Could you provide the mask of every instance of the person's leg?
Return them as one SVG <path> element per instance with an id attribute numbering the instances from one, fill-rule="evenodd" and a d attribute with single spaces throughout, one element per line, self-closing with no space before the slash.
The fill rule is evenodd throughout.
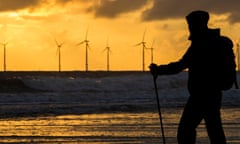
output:
<path id="1" fill-rule="evenodd" d="M 208 133 L 209 139 L 210 137 L 211 144 L 226 144 L 226 140 L 224 132 L 221 121 L 220 114 L 219 115 L 215 113 L 215 114 L 210 115 L 206 118 L 205 119 L 206 126 Z"/>
<path id="2" fill-rule="evenodd" d="M 221 117 L 220 109 L 221 105 L 221 93 L 217 93 L 217 94 L 210 96 L 214 98 L 215 99 L 210 99 L 209 104 L 208 102 L 208 107 L 206 111 L 206 115 L 204 119 L 205 121 L 206 126 L 211 143 L 212 144 L 226 144 L 226 140 L 223 128 L 222 126 Z"/>
<path id="3" fill-rule="evenodd" d="M 178 144 L 194 144 L 196 140 L 196 129 L 197 127 L 200 123 L 203 118 L 203 116 L 201 110 L 200 110 L 198 102 L 193 97 L 189 97 L 189 99 L 185 107 L 179 124 L 177 137 L 178 141 Z"/>

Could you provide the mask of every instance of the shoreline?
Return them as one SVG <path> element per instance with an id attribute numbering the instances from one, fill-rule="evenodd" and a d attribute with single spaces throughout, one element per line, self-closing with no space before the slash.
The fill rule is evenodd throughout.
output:
<path id="1" fill-rule="evenodd" d="M 9 71 L 5 72 L 0 72 L 0 79 L 7 78 L 27 77 L 34 76 L 44 76 L 69 77 L 85 77 L 98 78 L 110 76 L 117 76 L 134 75 L 142 75 L 147 74 L 151 75 L 149 71 L 112 71 L 75 71 L 60 71 L 62 72 L 54 71 Z"/>

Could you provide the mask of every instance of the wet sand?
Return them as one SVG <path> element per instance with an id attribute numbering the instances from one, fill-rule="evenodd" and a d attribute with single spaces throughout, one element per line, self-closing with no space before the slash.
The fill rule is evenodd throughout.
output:
<path id="1" fill-rule="evenodd" d="M 77 144 L 79 143 L 84 144 L 111 144 L 115 143 L 128 144 L 157 144 L 162 143 L 162 137 L 160 129 L 158 114 L 156 113 L 112 113 L 90 114 L 72 115 L 50 116 L 4 118 L 0 119 L 0 143 L 10 142 L 15 143 L 62 143 L 66 144 L 70 143 Z M 240 108 L 225 108 L 222 110 L 223 124 L 228 142 L 228 144 L 235 144 L 240 143 L 240 125 L 239 120 Z M 166 142 L 170 144 L 177 144 L 176 139 L 176 134 L 178 123 L 182 109 L 163 109 L 163 118 L 164 130 L 166 138 Z M 197 130 L 198 131 L 197 140 L 197 144 L 207 144 L 209 143 L 204 123 L 202 123 Z"/>

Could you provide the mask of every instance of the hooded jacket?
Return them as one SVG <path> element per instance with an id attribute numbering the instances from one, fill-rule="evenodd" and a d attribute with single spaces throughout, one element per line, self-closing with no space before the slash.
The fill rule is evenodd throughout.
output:
<path id="1" fill-rule="evenodd" d="M 220 90 L 219 83 L 219 77 L 218 70 L 219 72 L 221 66 L 219 62 L 219 58 L 221 51 L 220 46 L 221 44 L 220 29 L 205 29 L 207 30 L 203 31 L 197 35 L 191 35 L 188 40 L 191 40 L 191 45 L 179 61 L 170 63 L 166 65 L 162 65 L 158 67 L 158 72 L 160 75 L 165 74 L 175 74 L 180 72 L 186 69 L 188 70 L 188 87 L 190 94 L 194 93 L 205 92 Z"/>

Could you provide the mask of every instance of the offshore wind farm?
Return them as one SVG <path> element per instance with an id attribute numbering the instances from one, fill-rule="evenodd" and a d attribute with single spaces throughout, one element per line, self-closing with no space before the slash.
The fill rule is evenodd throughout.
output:
<path id="1" fill-rule="evenodd" d="M 107 71 L 110 71 L 110 53 L 112 52 L 109 46 L 109 38 L 107 38 L 106 46 L 104 50 L 103 49 L 103 53 L 105 50 L 107 54 L 105 55 L 107 55 L 106 62 L 107 67 Z"/>
<path id="2" fill-rule="evenodd" d="M 145 71 L 145 51 L 147 47 L 146 46 L 145 38 L 146 32 L 146 28 L 143 34 L 142 41 L 134 46 L 140 46 L 141 44 L 142 48 L 142 71 Z"/>
<path id="3" fill-rule="evenodd" d="M 141 66 L 137 69 L 133 69 L 135 68 L 129 70 L 131 71 L 145 71 L 148 67 L 148 65 L 154 62 L 154 57 L 155 55 L 155 59 L 159 59 L 158 54 L 154 54 L 154 45 L 156 40 L 154 39 L 151 44 L 151 46 L 148 46 L 146 41 L 145 40 L 146 30 L 145 30 L 142 37 L 142 41 L 133 46 L 136 46 L 134 47 L 141 46 L 142 48 L 142 54 L 138 54 L 142 58 L 137 62 L 134 64 Z M 76 44 L 76 46 L 82 49 L 83 47 L 81 46 L 85 46 L 85 59 L 82 58 L 82 59 L 78 61 L 85 61 L 85 68 L 81 70 L 78 68 L 70 70 L 71 71 L 91 71 L 89 68 L 89 57 L 89 52 L 90 48 L 88 36 L 88 29 L 87 29 L 84 40 Z M 62 55 L 64 55 L 64 54 L 61 50 L 63 45 L 67 43 L 68 42 L 58 42 L 55 38 L 55 44 L 57 48 L 56 50 L 57 60 L 58 69 L 49 71 L 57 71 L 59 72 L 64 71 L 70 71 L 68 70 L 64 70 L 62 64 Z M 7 48 L 8 42 L 3 42 L 5 43 L 0 43 L 2 45 L 3 49 L 2 70 L 3 72 L 10 71 L 17 71 L 13 69 L 15 68 L 9 69 L 7 69 L 7 60 L 9 60 L 9 58 L 7 58 Z M 92 70 L 93 71 L 110 71 L 110 55 L 111 51 L 108 43 L 109 40 L 107 39 L 106 45 L 103 51 L 106 51 L 107 58 L 105 63 L 102 63 L 102 65 L 107 65 L 105 68 L 97 69 Z M 240 64 L 240 60 L 239 51 L 240 51 L 238 42 L 236 42 L 234 46 L 236 59 L 237 69 L 239 72 Z M 124 57 L 125 53 L 119 53 L 119 55 L 122 55 L 122 59 L 124 59 Z M 45 70 L 37 69 L 39 70 L 32 70 L 35 71 L 47 71 Z M 95 60 L 98 61 L 100 57 L 95 57 Z M 25 70 L 23 69 L 19 71 L 33 71 L 31 70 Z M 95 51 L 95 53 L 102 53 L 99 51 Z M 148 50 L 150 51 L 150 53 L 145 51 Z M 128 49 L 131 49 L 130 45 Z M 73 50 L 72 53 L 76 53 Z M 133 56 L 132 59 L 136 59 Z M 118 70 L 116 71 L 122 71 L 120 70 L 122 69 Z M 77 61 L 74 63 L 78 63 Z M 114 56 L 115 55 L 111 56 L 114 57 Z M 31 61 L 31 59 L 28 60 Z M 114 68 L 113 71 L 115 71 Z M 130 71 L 128 70 L 126 70 L 126 71 Z M 72 48 L 67 48 L 70 49 Z M 81 54 L 80 52 L 79 55 Z M 147 57 L 148 59 L 145 58 Z"/>
<path id="4" fill-rule="evenodd" d="M 147 46 L 145 41 L 146 29 L 145 30 L 142 37 L 142 41 L 134 46 L 142 46 L 142 55 L 141 53 L 142 59 L 135 65 L 142 65 L 142 70 L 140 67 L 140 71 L 144 71 L 145 71 L 149 64 L 153 62 L 153 47 L 155 39 L 152 43 L 151 47 L 149 47 Z M 88 38 L 89 28 L 87 28 L 85 36 L 85 39 L 76 44 L 76 46 L 82 49 L 83 47 L 81 46 L 85 46 L 85 68 L 83 71 L 85 70 L 86 72 L 89 71 L 89 59 L 90 41 Z M 56 50 L 57 60 L 57 66 L 58 64 L 56 71 L 60 72 L 63 71 L 67 71 L 69 70 L 64 70 L 62 65 L 63 61 L 62 58 L 64 54 L 64 52 L 62 52 L 62 47 L 67 44 L 67 40 L 66 42 L 59 42 L 55 37 L 54 41 L 57 48 Z M 106 62 L 107 63 L 102 65 L 107 65 L 106 68 L 107 69 L 96 69 L 92 71 L 110 71 L 110 55 L 111 51 L 109 45 L 109 39 L 107 39 L 106 46 L 104 49 L 105 52 L 106 50 L 107 57 Z M 4 52 L 3 66 L 3 70 L 4 72 L 9 71 L 15 71 L 13 67 L 12 69 L 14 70 L 8 70 L 6 69 L 7 65 L 6 60 L 6 47 L 8 43 L 1 43 L 1 44 L 3 47 Z M 146 49 L 152 50 L 150 55 L 145 53 Z M 124 58 L 125 53 L 120 53 L 119 55 L 122 55 L 123 60 Z M 35 71 L 47 71 L 45 70 L 37 69 L 39 70 L 32 70 Z M 26 70 L 23 69 L 19 71 L 32 71 L 30 70 Z M 149 57 L 148 61 L 147 62 L 145 56 Z M 79 71 L 79 69 L 75 69 L 71 71 Z M 132 71 L 138 71 L 133 68 Z M 96 57 L 96 60 L 100 59 Z M 133 56 L 132 59 L 135 59 Z M 55 70 L 51 70 L 49 71 L 53 71 Z M 74 52 L 75 51 L 71 52 L 74 53 Z M 31 59 L 28 60 L 31 61 Z M 84 61 L 84 59 L 81 60 Z M 151 54 L 151 59 L 150 57 Z M 148 65 L 145 64 L 147 63 Z"/>
<path id="5" fill-rule="evenodd" d="M 8 43 L 6 42 L 2 43 L 0 43 L 3 47 L 3 70 L 5 73 L 7 68 L 6 65 L 6 56 L 7 58 L 6 54 L 7 52 L 6 51 L 6 47 Z"/>
<path id="6" fill-rule="evenodd" d="M 85 44 L 85 54 L 86 52 L 85 57 L 85 71 L 86 71 L 90 70 L 88 68 L 89 63 L 88 62 L 89 57 L 88 59 L 89 55 L 88 53 L 90 52 L 88 52 L 90 48 L 89 43 L 90 41 L 88 39 L 88 35 L 89 27 L 86 32 L 85 38 L 86 39 L 76 45 L 80 45 Z"/>
<path id="7" fill-rule="evenodd" d="M 56 53 L 58 57 L 58 71 L 61 72 L 61 49 L 64 43 L 60 43 L 55 39 L 56 44 L 57 48 Z"/>

